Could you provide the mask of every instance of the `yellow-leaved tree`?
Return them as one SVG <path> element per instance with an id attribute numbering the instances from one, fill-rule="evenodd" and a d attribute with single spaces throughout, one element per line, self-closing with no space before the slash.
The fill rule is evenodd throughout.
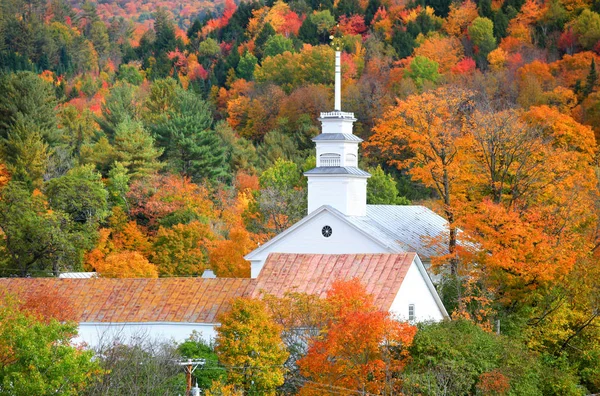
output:
<path id="1" fill-rule="evenodd" d="M 283 384 L 285 371 L 283 365 L 289 355 L 281 338 L 282 327 L 274 322 L 262 301 L 248 298 L 238 298 L 232 301 L 231 310 L 220 316 L 219 321 L 222 325 L 217 328 L 216 349 L 220 363 L 224 365 L 228 373 L 228 381 L 247 395 L 275 395 L 276 388 Z"/>

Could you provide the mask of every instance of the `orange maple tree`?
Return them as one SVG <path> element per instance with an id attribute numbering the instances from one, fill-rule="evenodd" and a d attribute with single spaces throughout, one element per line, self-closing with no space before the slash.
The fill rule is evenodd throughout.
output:
<path id="1" fill-rule="evenodd" d="M 375 394 L 399 392 L 400 386 L 398 376 L 409 359 L 407 348 L 411 343 L 416 331 L 416 327 L 393 320 L 387 312 L 379 311 L 375 306 L 371 297 L 357 279 L 345 282 L 334 282 L 325 299 L 326 306 L 330 313 L 330 319 L 323 330 L 321 336 L 311 342 L 307 355 L 297 362 L 302 374 L 308 379 L 301 389 L 299 395 L 319 395 L 352 392 L 366 392 Z"/>
<path id="2" fill-rule="evenodd" d="M 445 216 L 449 223 L 448 247 L 450 258 L 450 269 L 453 274 L 457 272 L 457 263 L 454 256 L 457 243 L 456 215 L 455 200 L 460 196 L 465 194 L 465 148 L 471 144 L 471 138 L 468 133 L 468 117 L 474 105 L 472 92 L 445 87 L 419 95 L 411 96 L 390 109 L 376 127 L 370 141 L 366 144 L 366 148 L 376 151 L 384 160 L 400 169 L 408 169 L 411 177 L 436 190 L 441 199 Z"/>

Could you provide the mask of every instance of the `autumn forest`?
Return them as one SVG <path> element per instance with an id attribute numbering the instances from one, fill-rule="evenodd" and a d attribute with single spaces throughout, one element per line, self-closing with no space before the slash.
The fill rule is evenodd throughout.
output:
<path id="1" fill-rule="evenodd" d="M 299 294 L 277 299 L 238 301 L 223 320 L 216 346 L 195 339 L 167 350 L 111 349 L 100 362 L 89 352 L 63 346 L 64 370 L 73 376 L 63 394 L 136 394 L 131 389 L 108 387 L 109 377 L 126 385 L 135 375 L 120 369 L 141 358 L 150 376 L 167 378 L 139 394 L 176 394 L 182 374 L 166 371 L 159 361 L 177 355 L 207 358 L 215 369 L 197 377 L 214 395 L 261 394 L 585 395 L 600 392 L 600 199 L 598 139 L 600 135 L 600 2 L 593 0 L 255 0 L 241 2 L 97 0 L 0 0 L 0 277 L 52 277 L 64 272 L 93 272 L 108 278 L 194 277 L 210 269 L 219 277 L 250 277 L 250 266 L 243 256 L 307 215 L 307 182 L 303 172 L 315 167 L 314 137 L 320 132 L 319 112 L 333 110 L 334 45 L 342 51 L 342 109 L 355 114 L 354 133 L 362 138 L 360 167 L 370 172 L 367 194 L 368 204 L 425 205 L 447 219 L 450 228 L 444 237 L 429 242 L 447 252 L 433 261 L 431 270 L 441 279 L 436 287 L 453 321 L 415 326 L 398 322 L 378 310 L 357 282 L 338 282 L 323 301 Z M 45 377 L 25 382 L 29 349 L 16 350 L 18 333 L 46 345 L 71 339 L 76 330 L 64 301 L 21 301 L 6 295 L 0 305 L 0 390 L 12 394 L 50 394 L 57 386 Z M 257 332 L 255 370 L 237 372 L 244 350 L 232 340 L 237 325 Z M 297 328 L 322 329 L 315 334 L 292 331 Z M 24 390 L 7 390 L 20 380 Z"/>

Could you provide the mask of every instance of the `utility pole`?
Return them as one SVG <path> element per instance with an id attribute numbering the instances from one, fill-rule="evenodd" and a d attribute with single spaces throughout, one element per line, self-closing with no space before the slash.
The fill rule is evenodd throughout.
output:
<path id="1" fill-rule="evenodd" d="M 192 385 L 192 374 L 198 366 L 203 366 L 205 363 L 205 359 L 188 359 L 185 361 L 178 361 L 177 364 L 184 367 L 186 374 L 186 381 L 187 385 L 186 390 L 186 395 L 189 396 L 191 395 Z"/>

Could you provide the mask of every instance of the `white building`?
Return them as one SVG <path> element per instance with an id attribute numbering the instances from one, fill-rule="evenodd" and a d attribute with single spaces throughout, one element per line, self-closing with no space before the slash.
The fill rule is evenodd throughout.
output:
<path id="1" fill-rule="evenodd" d="M 424 206 L 366 205 L 367 180 L 370 174 L 358 168 L 358 147 L 362 140 L 352 133 L 352 125 L 356 120 L 352 113 L 341 112 L 340 55 L 337 51 L 335 110 L 321 114 L 322 133 L 312 140 L 316 143 L 317 159 L 316 168 L 304 173 L 308 179 L 308 216 L 246 256 L 251 264 L 251 279 L 195 278 L 143 279 L 0 279 L 0 295 L 5 290 L 26 297 L 51 291 L 70 299 L 76 309 L 80 339 L 94 346 L 104 339 L 119 336 L 125 340 L 140 333 L 183 341 L 194 329 L 208 339 L 214 337 L 219 314 L 228 310 L 231 298 L 243 296 L 261 297 L 264 293 L 280 296 L 287 292 L 303 292 L 324 296 L 333 281 L 358 278 L 373 296 L 378 307 L 401 319 L 414 321 L 439 320 L 449 317 L 421 260 L 428 263 L 430 258 L 445 253 L 443 246 L 436 242 L 447 233 L 447 221 Z"/>
<path id="2" fill-rule="evenodd" d="M 229 310 L 231 300 L 237 297 L 260 297 L 266 294 L 281 297 L 288 292 L 299 292 L 325 296 L 333 281 L 359 278 L 369 294 L 373 295 L 376 306 L 402 320 L 419 321 L 440 321 L 448 316 L 416 253 L 394 254 L 273 254 L 269 256 L 260 275 L 256 279 L 208 278 L 118 279 L 96 278 L 0 278 L 0 295 L 6 292 L 16 294 L 24 301 L 40 295 L 62 296 L 72 308 L 79 325 L 79 340 L 93 347 L 118 340 L 125 343 L 140 336 L 183 342 L 194 330 L 208 340 L 215 338 L 219 315 Z"/>

